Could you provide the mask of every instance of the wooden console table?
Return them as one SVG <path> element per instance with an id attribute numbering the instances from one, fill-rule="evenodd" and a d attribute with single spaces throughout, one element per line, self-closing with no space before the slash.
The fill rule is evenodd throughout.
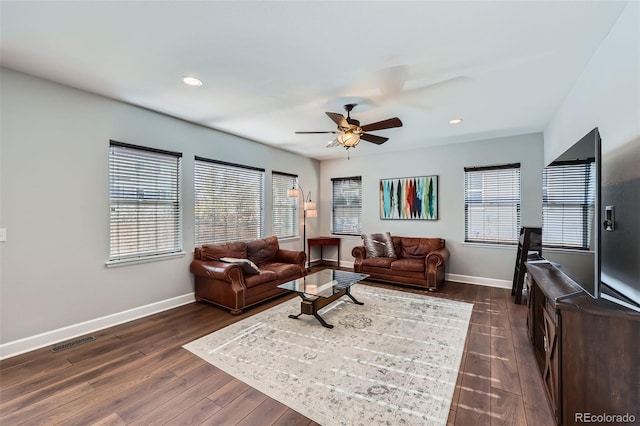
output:
<path id="1" fill-rule="evenodd" d="M 308 268 L 312 267 L 311 266 L 311 247 L 316 246 L 320 246 L 320 259 L 319 263 L 322 264 L 324 263 L 323 254 L 323 250 L 322 252 L 324 246 L 337 246 L 337 266 L 340 267 L 340 245 L 341 239 L 337 237 L 316 237 L 314 238 L 308 238 L 307 240 L 309 256 L 308 257 Z"/>
<path id="2" fill-rule="evenodd" d="M 558 425 L 583 425 L 585 416 L 602 414 L 617 415 L 632 415 L 637 420 L 640 415 L 638 392 L 640 380 L 640 314 L 602 299 L 593 299 L 559 269 L 548 263 L 527 263 L 527 299 L 528 305 L 527 330 L 543 380 L 545 389 L 553 414 Z"/>

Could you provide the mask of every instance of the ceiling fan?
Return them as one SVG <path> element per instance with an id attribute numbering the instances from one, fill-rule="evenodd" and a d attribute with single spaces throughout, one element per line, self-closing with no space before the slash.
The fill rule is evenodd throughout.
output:
<path id="1" fill-rule="evenodd" d="M 343 115 L 338 113 L 326 112 L 327 116 L 337 124 L 337 131 L 328 131 L 294 132 L 297 134 L 319 134 L 323 133 L 338 134 L 335 140 L 331 141 L 326 147 L 331 147 L 341 145 L 347 149 L 356 147 L 361 139 L 379 145 L 387 141 L 389 138 L 370 134 L 366 132 L 381 130 L 398 127 L 402 127 L 403 124 L 399 118 L 395 117 L 361 126 L 360 121 L 350 117 L 350 113 L 357 104 L 347 104 L 343 106 L 347 114 L 346 119 Z"/>

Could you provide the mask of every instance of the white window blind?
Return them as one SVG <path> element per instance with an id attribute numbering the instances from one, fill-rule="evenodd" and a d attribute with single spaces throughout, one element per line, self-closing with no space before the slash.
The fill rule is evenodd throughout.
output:
<path id="1" fill-rule="evenodd" d="M 594 216 L 595 192 L 595 162 L 591 161 L 581 161 L 557 163 L 552 164 L 543 170 L 543 236 L 543 245 L 547 247 L 578 249 L 589 250 L 591 241 L 591 233 Z"/>
<path id="2" fill-rule="evenodd" d="M 362 186 L 361 177 L 338 178 L 332 179 L 332 233 L 342 235 L 360 235 L 362 231 Z"/>
<path id="3" fill-rule="evenodd" d="M 520 192 L 520 163 L 485 167 L 471 167 L 465 168 L 465 242 L 471 242 L 501 244 L 517 244 L 519 238 L 521 197 Z"/>
<path id="4" fill-rule="evenodd" d="M 110 209 L 110 248 L 109 261 L 128 259 L 142 258 L 182 251 L 180 186 L 182 154 L 135 146 L 110 140 L 109 171 Z"/>
<path id="5" fill-rule="evenodd" d="M 198 246 L 202 244 L 249 240 L 261 238 L 263 233 L 264 193 L 264 169 L 222 162 L 199 157 L 195 157 L 194 174 L 195 218 L 195 244 Z"/>
<path id="6" fill-rule="evenodd" d="M 298 218 L 297 199 L 288 197 L 287 193 L 289 189 L 296 188 L 297 175 L 288 174 L 274 171 L 272 174 L 272 230 L 273 234 L 280 238 L 294 237 L 298 236 Z"/>

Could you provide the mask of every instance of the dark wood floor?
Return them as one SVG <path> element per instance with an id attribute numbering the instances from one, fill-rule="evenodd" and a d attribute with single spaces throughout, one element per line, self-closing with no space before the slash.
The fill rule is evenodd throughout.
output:
<path id="1" fill-rule="evenodd" d="M 206 304 L 194 303 L 94 333 L 95 341 L 55 353 L 46 348 L 0 361 L 0 424 L 129 425 L 191 424 L 234 425 L 317 425 L 314 422 L 219 370 L 182 348 L 184 344 L 294 296 L 285 295 L 234 317 L 222 309 Z M 542 383 L 526 333 L 526 306 L 513 304 L 509 290 L 446 282 L 439 293 L 428 295 L 474 303 L 470 329 L 448 421 L 449 425 L 530 425 L 541 426 L 554 424 L 543 390 Z M 371 284 L 413 292 L 406 287 Z"/>

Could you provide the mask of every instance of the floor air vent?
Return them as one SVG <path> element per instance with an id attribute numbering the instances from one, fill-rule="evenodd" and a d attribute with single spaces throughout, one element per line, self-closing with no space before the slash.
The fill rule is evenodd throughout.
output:
<path id="1" fill-rule="evenodd" d="M 95 340 L 95 337 L 91 336 L 86 336 L 88 337 L 83 337 L 63 344 L 57 345 L 52 348 L 51 349 L 52 352 L 57 352 L 77 346 Z"/>

